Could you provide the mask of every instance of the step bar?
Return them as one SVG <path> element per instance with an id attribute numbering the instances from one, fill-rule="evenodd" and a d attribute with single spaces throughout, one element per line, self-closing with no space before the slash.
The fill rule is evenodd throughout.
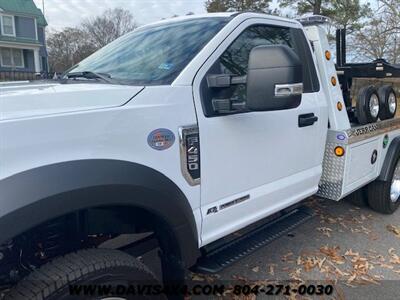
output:
<path id="1" fill-rule="evenodd" d="M 195 272 L 202 273 L 216 273 L 231 265 L 237 261 L 245 257 L 278 238 L 288 233 L 295 228 L 308 220 L 314 216 L 313 210 L 306 206 L 302 206 L 293 210 L 269 223 L 263 225 L 251 231 L 245 235 L 235 239 L 205 254 L 198 261 L 194 269 Z"/>

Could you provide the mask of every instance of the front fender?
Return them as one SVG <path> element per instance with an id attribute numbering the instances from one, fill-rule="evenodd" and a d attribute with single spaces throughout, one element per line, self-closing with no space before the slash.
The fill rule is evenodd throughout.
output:
<path id="1" fill-rule="evenodd" d="M 33 169 L 11 176 L 0 181 L 0 244 L 44 222 L 68 213 L 87 208 L 112 205 L 126 205 L 144 208 L 162 218 L 170 228 L 177 240 L 179 253 L 186 266 L 190 266 L 194 264 L 199 254 L 197 230 L 193 213 L 188 201 L 183 193 L 176 184 L 158 171 L 142 165 L 130 162 L 115 160 L 99 160 L 82 160 L 59 163 Z"/>

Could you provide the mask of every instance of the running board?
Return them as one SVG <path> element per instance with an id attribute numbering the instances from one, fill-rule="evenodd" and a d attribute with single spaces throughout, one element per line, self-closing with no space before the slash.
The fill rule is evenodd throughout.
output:
<path id="1" fill-rule="evenodd" d="M 195 267 L 195 271 L 201 273 L 217 273 L 226 267 L 247 256 L 281 236 L 286 234 L 296 227 L 314 216 L 313 210 L 305 206 L 303 206 L 293 210 L 286 214 L 249 232 L 245 235 L 231 241 L 207 253 L 199 259 Z"/>

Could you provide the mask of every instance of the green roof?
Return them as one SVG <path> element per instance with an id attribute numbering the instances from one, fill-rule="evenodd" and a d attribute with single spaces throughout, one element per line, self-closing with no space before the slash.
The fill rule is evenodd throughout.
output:
<path id="1" fill-rule="evenodd" d="M 43 14 L 41 10 L 37 8 L 33 0 L 0 0 L 0 8 L 4 10 L 4 12 L 11 13 L 26 15 L 31 15 L 35 17 L 36 17 L 38 25 L 45 26 L 47 26 L 47 23 Z"/>

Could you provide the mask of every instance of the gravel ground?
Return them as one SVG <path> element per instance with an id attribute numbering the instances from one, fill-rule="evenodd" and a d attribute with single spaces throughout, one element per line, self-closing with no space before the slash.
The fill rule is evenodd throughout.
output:
<path id="1" fill-rule="evenodd" d="M 334 295 L 322 297 L 327 299 L 400 299 L 400 209 L 394 215 L 383 215 L 376 213 L 365 207 L 360 208 L 344 201 L 338 202 L 313 198 L 306 203 L 316 211 L 316 216 L 287 235 L 280 238 L 215 275 L 209 276 L 198 274 L 191 274 L 192 279 L 200 284 L 232 281 L 252 285 L 282 284 L 291 286 L 295 288 L 302 284 L 334 284 Z M 286 298 L 301 299 L 307 298 L 292 294 Z M 235 298 L 234 294 L 227 292 L 223 298 Z M 258 294 L 257 299 L 267 298 Z M 254 299 L 256 296 L 249 296 L 248 299 Z"/>

